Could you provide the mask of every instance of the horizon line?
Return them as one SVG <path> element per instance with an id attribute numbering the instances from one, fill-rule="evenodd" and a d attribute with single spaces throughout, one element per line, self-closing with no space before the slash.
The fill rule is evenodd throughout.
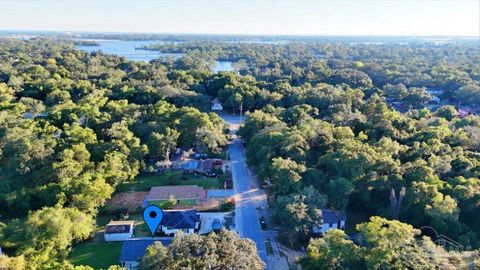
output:
<path id="1" fill-rule="evenodd" d="M 193 35 L 206 36 L 210 35 L 225 36 L 260 36 L 283 37 L 418 37 L 432 37 L 455 38 L 474 38 L 480 39 L 480 33 L 477 35 L 440 35 L 436 34 L 420 35 L 391 34 L 272 34 L 260 33 L 256 34 L 250 33 L 217 33 L 201 32 L 197 33 L 187 32 L 166 32 L 144 31 L 146 32 L 138 31 L 105 31 L 83 30 L 35 30 L 13 29 L 0 29 L 0 32 L 18 32 L 45 33 L 49 32 L 54 33 L 77 33 L 94 34 L 92 33 L 101 34 L 146 34 L 169 35 Z"/>

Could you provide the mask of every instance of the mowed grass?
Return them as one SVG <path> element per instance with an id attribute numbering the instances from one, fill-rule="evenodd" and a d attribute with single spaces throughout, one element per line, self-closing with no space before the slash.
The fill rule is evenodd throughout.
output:
<path id="1" fill-rule="evenodd" d="M 68 260 L 75 265 L 87 265 L 92 267 L 95 269 L 107 269 L 109 266 L 119 264 L 119 259 L 122 246 L 122 242 L 99 242 L 87 241 L 89 242 L 84 242 L 77 245 L 73 248 Z"/>
<path id="2" fill-rule="evenodd" d="M 177 172 L 173 172 L 171 173 L 167 173 L 155 175 L 150 175 L 138 176 L 135 180 L 131 182 L 125 183 L 119 186 L 118 190 L 122 192 L 127 191 L 149 191 L 151 187 L 157 186 L 178 185 L 197 185 L 206 188 L 223 188 L 223 178 L 204 178 L 199 176 L 195 176 L 187 173 Z"/>

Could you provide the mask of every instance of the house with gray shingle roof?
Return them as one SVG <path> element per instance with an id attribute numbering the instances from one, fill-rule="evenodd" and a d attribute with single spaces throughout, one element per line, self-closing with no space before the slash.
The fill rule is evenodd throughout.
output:
<path id="1" fill-rule="evenodd" d="M 162 212 L 164 216 L 157 230 L 162 232 L 167 235 L 172 236 L 178 231 L 182 231 L 187 234 L 191 234 L 197 232 L 200 227 L 200 216 L 196 210 L 172 211 L 166 210 Z"/>

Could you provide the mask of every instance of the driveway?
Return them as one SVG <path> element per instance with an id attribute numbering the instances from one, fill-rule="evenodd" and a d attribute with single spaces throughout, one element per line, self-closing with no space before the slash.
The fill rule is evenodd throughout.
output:
<path id="1" fill-rule="evenodd" d="M 223 228 L 225 225 L 225 216 L 229 214 L 230 213 L 214 212 L 201 212 L 199 213 L 201 222 L 201 226 L 198 233 L 201 234 L 206 234 L 212 231 L 213 230 L 212 225 L 214 220 L 217 219 L 221 221 Z"/>
<path id="2" fill-rule="evenodd" d="M 242 144 L 240 139 L 233 135 L 233 140 L 229 144 L 229 154 L 231 162 L 232 176 L 234 184 L 235 198 L 235 216 L 236 228 L 241 237 L 249 238 L 255 242 L 259 256 L 266 265 L 268 270 L 268 259 L 264 239 L 259 221 L 259 216 L 257 212 L 257 207 L 264 207 L 267 203 L 267 198 L 265 193 L 258 188 L 258 182 L 250 176 L 247 166 Z M 233 134 L 237 131 L 240 123 L 238 116 L 221 116 L 230 126 L 230 131 Z"/>

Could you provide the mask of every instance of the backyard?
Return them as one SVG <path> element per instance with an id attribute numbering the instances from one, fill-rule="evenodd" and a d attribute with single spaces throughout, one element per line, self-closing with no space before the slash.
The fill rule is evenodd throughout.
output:
<path id="1" fill-rule="evenodd" d="M 215 188 L 213 189 L 223 188 L 223 184 L 224 178 L 223 176 L 211 178 L 199 176 L 197 176 L 179 171 L 180 172 L 172 172 L 155 175 L 146 175 L 138 176 L 134 181 L 126 183 L 120 184 L 117 190 L 120 192 L 131 191 L 149 191 L 151 187 L 157 186 L 176 185 L 197 185 L 206 188 Z"/>
<path id="2" fill-rule="evenodd" d="M 122 246 L 122 242 L 99 242 L 91 240 L 76 245 L 72 250 L 68 259 L 72 264 L 77 265 L 87 265 L 92 267 L 95 269 L 107 269 L 110 265 L 114 265 L 119 263 L 119 258 Z"/>

